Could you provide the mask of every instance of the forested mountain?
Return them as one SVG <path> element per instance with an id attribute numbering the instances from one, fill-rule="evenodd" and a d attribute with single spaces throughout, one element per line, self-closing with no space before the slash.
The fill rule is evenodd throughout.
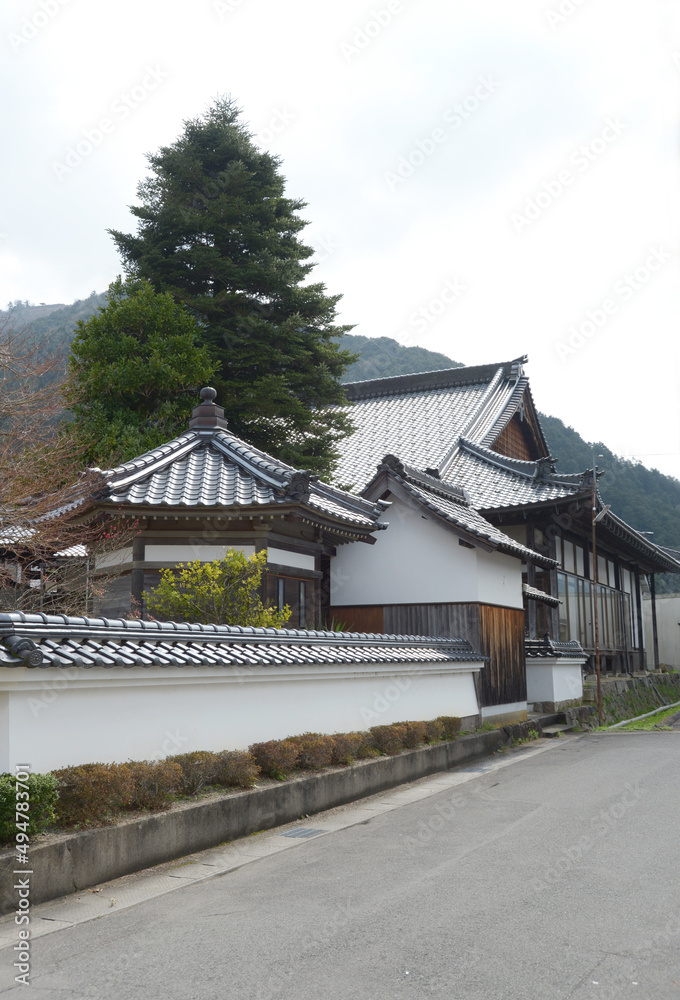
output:
<path id="1" fill-rule="evenodd" d="M 541 414 L 540 418 L 552 453 L 558 460 L 558 472 L 580 472 L 592 465 L 594 450 L 598 466 L 606 471 L 599 484 L 606 503 L 611 503 L 616 513 L 636 529 L 654 532 L 653 539 L 659 544 L 680 548 L 680 481 L 637 463 L 621 459 L 602 443 L 589 444 L 575 431 L 557 418 Z M 444 355 L 418 347 L 405 347 L 388 337 L 371 338 L 346 333 L 342 339 L 342 345 L 361 356 L 348 370 L 342 379 L 346 382 L 462 366 Z M 36 337 L 61 349 L 70 342 L 76 322 L 89 316 L 105 303 L 105 295 L 92 293 L 90 297 L 61 308 L 21 305 L 14 311 L 17 324 L 27 323 Z M 667 582 L 660 578 L 660 589 L 676 589 L 678 580 L 670 576 Z"/>
<path id="2" fill-rule="evenodd" d="M 442 354 L 429 351 L 420 347 L 404 347 L 392 338 L 383 337 L 373 338 L 358 335 L 346 334 L 342 339 L 342 345 L 360 356 L 358 360 L 345 371 L 342 381 L 347 382 L 361 381 L 376 378 L 458 367 L 463 366 Z"/>
<path id="3" fill-rule="evenodd" d="M 0 321 L 8 321 L 18 331 L 24 329 L 37 341 L 42 341 L 46 347 L 54 351 L 68 348 L 77 322 L 88 318 L 106 303 L 106 294 L 93 291 L 87 299 L 75 301 L 72 305 L 33 306 L 26 303 L 9 303 L 13 308 L 0 313 Z"/>

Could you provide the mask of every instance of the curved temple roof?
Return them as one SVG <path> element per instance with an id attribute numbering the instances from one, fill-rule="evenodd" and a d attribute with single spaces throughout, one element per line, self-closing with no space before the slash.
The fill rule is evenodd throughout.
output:
<path id="1" fill-rule="evenodd" d="M 222 416 L 223 410 L 211 402 L 205 402 L 196 408 L 188 430 L 172 440 L 116 468 L 99 471 L 104 483 L 98 498 L 98 503 L 133 510 L 153 508 L 184 513 L 219 508 L 241 508 L 262 513 L 264 508 L 300 506 L 308 511 L 311 517 L 365 532 L 385 527 L 377 521 L 384 507 L 322 482 L 308 471 L 300 471 L 247 444 L 229 431 Z"/>

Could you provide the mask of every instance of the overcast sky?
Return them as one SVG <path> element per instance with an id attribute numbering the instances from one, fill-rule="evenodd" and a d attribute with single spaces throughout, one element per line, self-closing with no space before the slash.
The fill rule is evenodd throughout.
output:
<path id="1" fill-rule="evenodd" d="M 340 319 L 366 336 L 386 336 L 443 353 L 464 364 L 494 363 L 526 354 L 536 405 L 621 454 L 680 478 L 680 402 L 678 228 L 680 221 L 678 125 L 680 106 L 680 0 L 383 0 L 335 3 L 305 0 L 4 0 L 0 14 L 3 154 L 0 163 L 4 206 L 0 221 L 0 301 L 68 302 L 105 289 L 122 268 L 106 229 L 134 230 L 129 209 L 147 166 L 144 155 L 176 140 L 186 119 L 199 116 L 218 94 L 232 94 L 260 145 L 281 157 L 289 195 L 306 200 L 306 240 L 318 250 L 314 278 L 341 295 Z"/>

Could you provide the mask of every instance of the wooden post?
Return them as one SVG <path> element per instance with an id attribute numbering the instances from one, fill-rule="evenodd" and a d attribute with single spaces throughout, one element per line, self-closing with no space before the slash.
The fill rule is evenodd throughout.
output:
<path id="1" fill-rule="evenodd" d="M 653 572 L 650 576 L 650 582 L 652 613 L 653 644 L 654 654 L 654 669 L 659 670 L 659 650 L 658 639 L 657 616 L 656 600 L 655 575 Z"/>

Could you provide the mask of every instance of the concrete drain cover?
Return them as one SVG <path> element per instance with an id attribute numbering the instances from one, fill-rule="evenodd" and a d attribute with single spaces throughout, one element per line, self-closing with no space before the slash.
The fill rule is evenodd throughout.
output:
<path id="1" fill-rule="evenodd" d="M 296 828 L 280 835 L 284 837 L 295 838 L 308 838 L 322 833 L 325 831 L 321 830 L 308 828 Z"/>

